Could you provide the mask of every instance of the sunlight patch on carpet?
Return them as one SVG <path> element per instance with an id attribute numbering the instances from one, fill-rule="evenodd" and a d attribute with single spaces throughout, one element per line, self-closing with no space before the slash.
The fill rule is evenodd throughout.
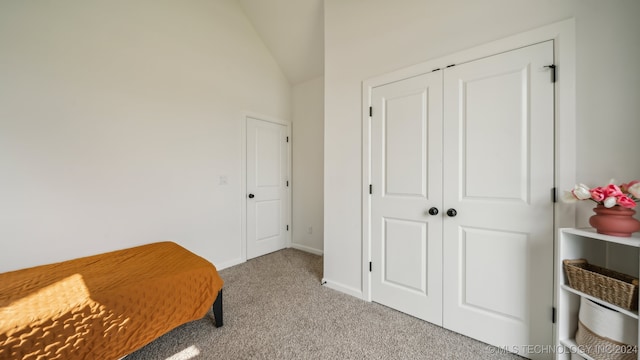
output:
<path id="1" fill-rule="evenodd" d="M 191 346 L 165 359 L 168 360 L 187 360 L 192 359 L 199 355 L 200 353 L 199 349 L 194 345 Z"/>

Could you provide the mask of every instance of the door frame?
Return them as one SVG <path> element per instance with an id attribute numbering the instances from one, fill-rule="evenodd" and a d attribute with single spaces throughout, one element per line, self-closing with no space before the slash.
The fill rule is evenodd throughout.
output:
<path id="1" fill-rule="evenodd" d="M 371 209 L 369 189 L 371 182 L 371 118 L 369 117 L 372 89 L 390 82 L 398 81 L 438 69 L 443 69 L 452 64 L 464 63 L 527 46 L 550 40 L 554 40 L 554 63 L 558 70 L 554 93 L 555 138 L 554 167 L 554 177 L 557 200 L 562 189 L 571 189 L 575 185 L 576 171 L 576 152 L 575 83 L 575 19 L 572 18 L 491 42 L 482 45 L 365 80 L 362 84 L 362 185 L 361 190 L 362 208 L 362 296 L 364 300 L 371 302 L 371 274 L 369 270 L 369 263 L 371 259 Z M 554 205 L 554 255 L 556 251 L 558 228 L 575 227 L 575 207 L 557 201 Z M 554 286 L 556 275 L 549 286 Z M 555 291 L 553 303 L 557 303 Z"/>
<path id="2" fill-rule="evenodd" d="M 286 233 L 285 244 L 285 248 L 291 247 L 292 221 L 292 195 L 293 183 L 291 178 L 292 170 L 292 153 L 291 122 L 273 117 L 248 111 L 242 112 L 241 129 L 241 175 L 240 179 L 241 183 L 240 193 L 241 211 L 241 262 L 247 262 L 247 208 L 246 204 L 247 194 L 247 133 L 247 122 L 249 118 L 281 125 L 285 126 L 285 130 L 286 136 L 290 139 L 287 143 L 287 151 L 286 174 L 289 184 L 287 194 L 287 198 L 283 203 L 287 206 L 285 220 L 289 225 L 289 229 Z"/>

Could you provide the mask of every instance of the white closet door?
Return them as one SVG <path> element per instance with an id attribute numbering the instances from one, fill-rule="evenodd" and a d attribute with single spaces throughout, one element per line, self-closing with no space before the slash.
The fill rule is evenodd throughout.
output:
<path id="1" fill-rule="evenodd" d="M 422 75 L 377 87 L 372 90 L 371 161 L 372 194 L 371 199 L 371 229 L 372 263 L 371 296 L 374 301 L 436 324 L 442 324 L 442 214 L 430 215 L 427 211 L 432 208 L 442 211 L 442 71 Z"/>
<path id="2" fill-rule="evenodd" d="M 544 67 L 553 63 L 553 43 L 550 41 L 448 68 L 444 73 L 444 205 L 457 211 L 456 217 L 444 216 L 444 299 L 443 324 L 446 328 L 497 346 L 536 345 L 552 344 L 553 264 L 553 205 L 550 194 L 554 184 L 554 92 L 549 69 Z M 548 357 L 548 354 L 524 354 L 530 358 Z M 515 349 L 521 353 L 525 348 Z"/>

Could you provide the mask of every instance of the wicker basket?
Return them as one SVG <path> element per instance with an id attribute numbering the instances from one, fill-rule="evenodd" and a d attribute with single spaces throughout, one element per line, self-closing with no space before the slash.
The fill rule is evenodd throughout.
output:
<path id="1" fill-rule="evenodd" d="M 578 259 L 576 260 L 563 260 L 563 265 L 568 281 L 570 287 L 587 294 L 612 304 L 628 310 L 638 310 L 638 279 L 628 275 L 594 265 L 590 264 L 584 259 Z"/>
<path id="2" fill-rule="evenodd" d="M 579 321 L 575 340 L 580 349 L 595 360 L 637 360 L 637 346 L 632 346 L 619 343 L 598 335 L 593 332 Z"/>

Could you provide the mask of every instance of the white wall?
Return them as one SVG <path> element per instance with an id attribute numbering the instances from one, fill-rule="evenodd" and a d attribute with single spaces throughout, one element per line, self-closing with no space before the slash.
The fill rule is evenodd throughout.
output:
<path id="1" fill-rule="evenodd" d="M 361 140 L 361 85 L 364 80 L 399 69 L 572 17 L 576 20 L 576 54 L 577 180 L 596 186 L 613 178 L 623 181 L 640 178 L 640 168 L 632 155 L 640 153 L 640 142 L 636 140 L 640 129 L 640 73 L 636 69 L 640 61 L 640 48 L 638 44 L 640 4 L 637 0 L 564 0 L 560 1 L 518 0 L 400 0 L 391 2 L 384 0 L 325 0 L 325 219 L 324 277 L 333 287 L 355 295 L 361 295 L 362 281 Z M 591 209 L 583 204 L 576 215 L 578 226 L 586 226 Z"/>
<path id="2" fill-rule="evenodd" d="M 291 105 L 291 87 L 234 0 L 197 0 L 179 1 L 155 0 L 86 2 L 80 0 L 0 1 L 0 242 L 0 272 L 151 242 L 171 239 L 207 258 L 221 268 L 241 261 L 240 205 L 241 111 L 250 111 L 289 120 Z M 221 185 L 220 177 L 226 177 L 229 184 Z"/>
<path id="3" fill-rule="evenodd" d="M 294 119 L 292 141 L 293 151 L 293 222 L 292 247 L 318 254 L 323 254 L 323 234 L 324 230 L 323 215 L 323 178 L 324 104 L 324 77 L 319 77 L 314 79 L 295 85 L 292 92 L 292 115 Z"/>

